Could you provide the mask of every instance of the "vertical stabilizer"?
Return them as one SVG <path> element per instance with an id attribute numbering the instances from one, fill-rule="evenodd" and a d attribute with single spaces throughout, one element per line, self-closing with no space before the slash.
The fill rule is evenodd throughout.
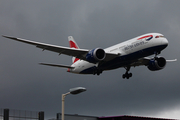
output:
<path id="1" fill-rule="evenodd" d="M 70 36 L 68 37 L 70 48 L 80 49 L 79 48 L 79 47 L 72 36 Z M 72 60 L 73 64 L 74 63 L 80 59 L 78 58 L 73 57 Z"/>

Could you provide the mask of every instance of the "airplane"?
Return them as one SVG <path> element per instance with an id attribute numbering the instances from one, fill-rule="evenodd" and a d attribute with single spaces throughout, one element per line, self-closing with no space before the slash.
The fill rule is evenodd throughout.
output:
<path id="1" fill-rule="evenodd" d="M 157 71 L 163 69 L 166 65 L 167 62 L 173 62 L 178 60 L 176 59 L 170 60 L 166 60 L 164 57 L 158 56 L 161 52 L 163 50 L 168 46 L 168 41 L 164 36 L 163 34 L 157 33 L 149 33 L 134 38 L 107 48 L 105 49 L 99 48 L 95 48 L 90 50 L 86 49 L 80 49 L 78 45 L 72 36 L 68 36 L 69 43 L 70 47 L 66 47 L 49 44 L 38 42 L 28 40 L 20 38 L 6 36 L 2 36 L 10 39 L 17 41 L 33 45 L 44 50 L 47 50 L 61 54 L 72 56 L 72 65 L 51 64 L 47 63 L 39 63 L 42 65 L 57 67 L 67 68 L 67 72 L 81 74 L 88 74 L 99 75 L 104 71 L 111 70 L 123 67 L 127 70 L 126 71 L 122 76 L 123 79 L 128 79 L 132 77 L 132 73 L 129 73 L 131 67 L 142 66 L 142 65 L 147 66 L 148 69 L 152 71 Z M 150 55 L 154 55 L 155 56 L 151 58 L 146 56 L 152 56 Z"/>

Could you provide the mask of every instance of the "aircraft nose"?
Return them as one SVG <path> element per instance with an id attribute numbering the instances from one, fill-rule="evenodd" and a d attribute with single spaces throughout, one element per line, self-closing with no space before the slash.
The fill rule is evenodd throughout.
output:
<path id="1" fill-rule="evenodd" d="M 162 44 L 166 46 L 168 46 L 168 40 L 165 38 L 164 37 L 161 41 Z"/>

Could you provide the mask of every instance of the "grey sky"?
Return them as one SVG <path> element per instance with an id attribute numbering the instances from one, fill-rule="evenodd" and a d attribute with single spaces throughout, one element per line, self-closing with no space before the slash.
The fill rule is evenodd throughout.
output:
<path id="1" fill-rule="evenodd" d="M 55 117 L 56 113 L 61 111 L 61 94 L 67 92 L 71 88 L 81 86 L 87 88 L 87 91 L 76 96 L 70 95 L 66 97 L 65 113 L 98 116 L 125 115 L 134 115 L 160 117 L 179 118 L 180 108 L 180 98 L 179 61 L 172 63 L 168 63 L 165 69 L 155 72 L 151 72 L 145 67 L 140 67 L 132 68 L 133 77 L 128 80 L 121 79 L 126 70 L 122 68 L 107 72 L 103 72 L 100 76 L 71 74 L 66 72 L 66 69 L 56 68 L 37 65 L 41 62 L 65 64 L 71 64 L 71 57 L 70 57 L 47 51 L 43 51 L 33 46 L 28 45 L 3 38 L 0 38 L 0 45 L 0 108 L 7 108 L 27 110 L 44 111 L 47 118 Z M 41 42 L 54 44 L 64 46 L 69 46 L 67 36 L 72 35 L 80 47 L 90 49 L 98 47 L 105 48 L 143 34 L 153 32 L 163 33 L 169 41 L 169 46 L 160 54 L 167 59 L 180 59 L 179 55 L 180 21 L 179 7 L 180 1 L 176 0 L 171 1 L 165 0 L 113 0 L 78 0 L 74 1 L 68 0 L 52 0 L 54 1 L 33 0 L 29 1 L 25 0 L 1 0 L 0 9 L 0 34 L 13 36 Z M 179 111 L 179 114 L 166 115 L 167 111 Z"/>

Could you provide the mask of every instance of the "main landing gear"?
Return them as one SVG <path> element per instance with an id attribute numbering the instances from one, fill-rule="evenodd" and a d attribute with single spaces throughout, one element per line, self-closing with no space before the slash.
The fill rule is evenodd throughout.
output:
<path id="1" fill-rule="evenodd" d="M 130 79 L 128 78 L 132 77 L 132 73 L 128 73 L 128 72 L 130 69 L 130 67 L 125 67 L 126 71 L 126 73 L 122 75 L 122 78 L 125 79 L 125 78 Z"/>

